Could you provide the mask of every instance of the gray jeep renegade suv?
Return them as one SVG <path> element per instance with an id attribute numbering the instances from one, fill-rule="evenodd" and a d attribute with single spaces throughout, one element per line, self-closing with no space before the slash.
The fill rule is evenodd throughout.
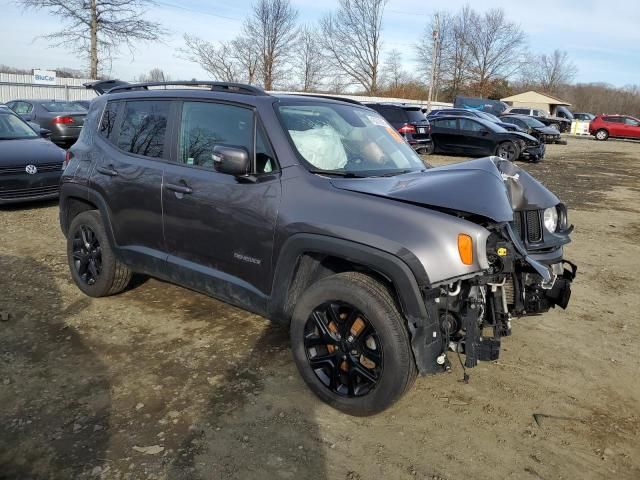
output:
<path id="1" fill-rule="evenodd" d="M 174 85 L 103 82 L 91 86 L 104 94 L 92 102 L 78 142 L 69 150 L 61 185 L 60 222 L 66 238 L 70 272 L 80 290 L 93 297 L 117 294 L 126 288 L 134 272 L 150 275 L 194 289 L 289 326 L 293 356 L 304 380 L 322 400 L 347 413 L 366 416 L 386 409 L 409 389 L 417 374 L 444 372 L 450 367 L 447 352 L 463 353 L 465 368 L 498 357 L 502 337 L 511 334 L 511 318 L 545 312 L 556 305 L 566 308 L 576 267 L 563 259 L 563 246 L 570 241 L 566 207 L 550 192 L 518 166 L 494 156 L 434 169 L 424 164 L 407 143 L 378 113 L 353 101 L 314 96 L 270 95 L 253 86 L 212 82 L 182 82 Z"/>

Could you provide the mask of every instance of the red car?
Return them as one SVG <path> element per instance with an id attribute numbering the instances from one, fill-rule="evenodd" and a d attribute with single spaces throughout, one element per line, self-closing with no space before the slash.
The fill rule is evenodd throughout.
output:
<path id="1" fill-rule="evenodd" d="M 606 141 L 609 137 L 616 138 L 640 139 L 640 120 L 631 116 L 619 115 L 598 115 L 590 122 L 589 129 L 589 134 L 594 135 L 597 140 Z"/>

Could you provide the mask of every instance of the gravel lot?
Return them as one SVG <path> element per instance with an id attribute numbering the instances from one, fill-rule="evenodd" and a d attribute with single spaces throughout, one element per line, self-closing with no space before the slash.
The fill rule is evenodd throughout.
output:
<path id="1" fill-rule="evenodd" d="M 193 292 L 154 280 L 139 279 L 138 285 L 120 296 L 90 300 L 71 284 L 55 203 L 0 209 L 0 311 L 10 313 L 10 320 L 0 323 L 0 478 L 268 479 L 273 478 L 316 479 L 423 479 L 494 478 L 539 479 L 640 478 L 640 322 L 637 274 L 640 270 L 640 143 L 570 138 L 568 146 L 549 145 L 546 161 L 537 165 L 521 164 L 568 202 L 576 229 L 566 255 L 580 266 L 570 309 L 515 321 L 512 336 L 504 341 L 500 360 L 473 368 L 469 385 L 463 383 L 457 361 L 451 374 L 420 378 L 413 389 L 395 407 L 373 418 L 352 418 L 339 413 L 317 401 L 300 380 L 291 358 L 286 331 L 260 318 Z M 463 158 L 431 156 L 432 164 L 449 163 Z"/>

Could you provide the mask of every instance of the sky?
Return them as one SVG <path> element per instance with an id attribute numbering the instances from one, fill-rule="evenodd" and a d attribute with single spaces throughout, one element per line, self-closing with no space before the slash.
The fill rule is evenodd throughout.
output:
<path id="1" fill-rule="evenodd" d="M 517 1 L 509 0 L 485 0 L 471 3 L 467 0 L 450 0 L 446 2 L 426 0 L 412 2 L 390 0 L 386 5 L 383 22 L 383 49 L 387 52 L 392 49 L 400 50 L 406 71 L 418 71 L 412 47 L 423 34 L 433 12 L 437 10 L 457 11 L 468 2 L 478 11 L 496 7 L 503 8 L 508 19 L 519 24 L 527 35 L 530 50 L 537 53 L 551 53 L 556 49 L 566 50 L 578 69 L 576 82 L 605 82 L 619 87 L 640 83 L 640 9 L 634 0 L 565 0 L 561 2 L 554 0 Z M 156 67 L 161 68 L 174 79 L 208 78 L 206 72 L 196 64 L 181 58 L 177 51 L 183 44 L 182 34 L 188 33 L 213 42 L 229 40 L 240 33 L 243 19 L 251 12 L 251 0 L 218 1 L 212 0 L 159 0 L 147 11 L 146 18 L 159 22 L 170 32 L 160 43 L 137 43 L 133 54 L 123 47 L 107 73 L 115 78 L 130 80 Z M 62 48 L 51 48 L 40 36 L 60 29 L 61 20 L 43 11 L 25 11 L 9 0 L 0 0 L 2 39 L 0 43 L 0 63 L 14 67 L 52 69 L 62 67 L 86 69 L 84 61 Z M 327 12 L 335 8 L 338 0 L 292 0 L 292 5 L 299 11 L 299 23 L 314 24 Z"/>

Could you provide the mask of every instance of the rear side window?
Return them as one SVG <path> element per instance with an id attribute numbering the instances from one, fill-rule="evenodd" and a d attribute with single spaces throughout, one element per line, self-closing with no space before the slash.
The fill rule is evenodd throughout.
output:
<path id="1" fill-rule="evenodd" d="M 163 158 L 168 114 L 170 105 L 169 101 L 131 101 L 125 103 L 123 118 L 115 144 L 125 152 L 155 158 Z"/>
<path id="2" fill-rule="evenodd" d="M 453 118 L 449 118 L 451 119 L 436 119 L 432 122 L 436 127 L 446 129 L 457 129 L 457 120 Z"/>
<path id="3" fill-rule="evenodd" d="M 73 102 L 42 102 L 41 104 L 43 108 L 49 112 L 56 113 L 67 112 L 71 112 L 86 113 L 87 109 L 84 107 Z"/>
<path id="4" fill-rule="evenodd" d="M 31 113 L 33 109 L 33 105 L 29 103 L 25 102 L 15 102 L 11 104 L 10 103 L 10 108 L 15 112 L 20 115 L 27 114 Z"/>
<path id="5" fill-rule="evenodd" d="M 393 123 L 407 123 L 409 120 L 407 114 L 404 109 L 398 107 L 394 107 L 386 106 L 379 110 L 382 115 L 388 122 Z"/>
<path id="6" fill-rule="evenodd" d="M 425 116 L 420 109 L 405 109 L 405 112 L 408 118 L 409 122 L 422 122 L 424 121 L 426 117 Z"/>
<path id="7" fill-rule="evenodd" d="M 461 118 L 460 120 L 459 118 L 460 125 L 460 129 L 463 130 L 467 131 L 478 132 L 484 129 L 483 125 L 480 124 L 480 123 L 470 119 L 466 118 Z"/>
<path id="8" fill-rule="evenodd" d="M 510 111 L 513 113 L 521 114 L 525 114 L 527 115 L 530 113 L 528 109 L 514 109 Z"/>
<path id="9" fill-rule="evenodd" d="M 619 117 L 615 117 L 605 116 L 604 118 L 603 116 L 603 121 L 611 123 L 622 123 L 622 119 Z"/>
<path id="10" fill-rule="evenodd" d="M 99 129 L 99 133 L 104 137 L 110 140 L 113 140 L 114 129 L 117 115 L 121 102 L 108 102 L 104 110 L 101 121 Z"/>
<path id="11" fill-rule="evenodd" d="M 213 168 L 213 150 L 216 145 L 222 145 L 236 147 L 244 147 L 250 154 L 253 150 L 253 112 L 249 109 L 231 105 L 202 102 L 184 102 L 182 112 L 178 161 L 185 164 L 209 168 Z"/>

